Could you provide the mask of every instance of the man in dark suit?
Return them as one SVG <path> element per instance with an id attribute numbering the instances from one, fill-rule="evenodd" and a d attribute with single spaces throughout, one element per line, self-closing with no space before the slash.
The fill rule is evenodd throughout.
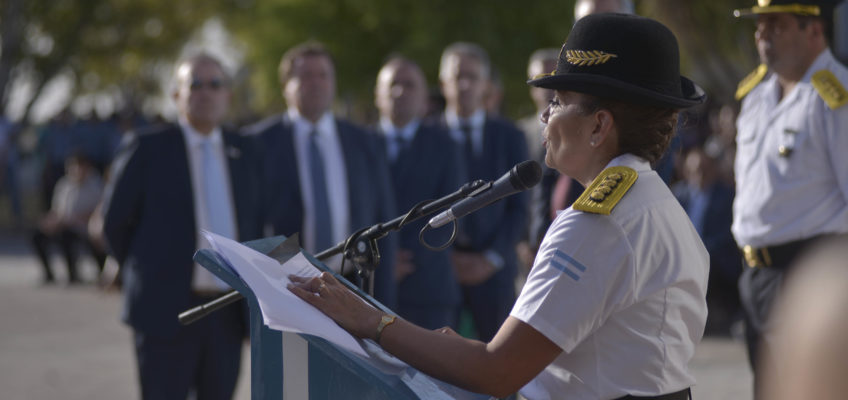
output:
<path id="1" fill-rule="evenodd" d="M 508 315 L 515 300 L 514 280 L 517 272 L 516 245 L 526 228 L 528 193 L 518 193 L 460 219 L 460 231 L 455 244 L 453 259 L 457 278 L 463 285 L 464 305 L 471 311 L 480 339 L 486 341 L 491 339 Z M 511 122 L 486 115 L 483 102 L 490 69 L 489 58 L 485 51 L 475 44 L 459 42 L 449 46 L 443 51 L 440 67 L 441 88 L 447 104 L 443 121 L 461 152 L 464 159 L 467 180 L 495 180 L 515 165 L 527 159 L 528 154 L 524 136 Z"/>
<path id="2" fill-rule="evenodd" d="M 395 217 L 394 201 L 390 187 L 387 164 L 377 136 L 334 116 L 331 109 L 335 93 L 335 69 L 330 53 L 317 43 L 306 43 L 287 50 L 281 61 L 279 71 L 282 89 L 288 108 L 286 114 L 273 116 L 246 129 L 247 135 L 259 137 L 264 153 L 264 181 L 266 214 L 274 234 L 291 235 L 299 232 L 303 248 L 315 254 L 345 240 L 354 231 Z M 377 299 L 390 307 L 394 306 L 396 289 L 392 269 L 397 239 L 390 235 L 380 241 L 382 261 L 376 271 L 374 293 Z M 339 270 L 340 258 L 336 257 L 327 262 L 330 267 Z M 351 276 L 352 266 L 346 262 L 344 274 Z"/>
<path id="3" fill-rule="evenodd" d="M 455 146 L 447 131 L 436 123 L 421 120 L 426 111 L 428 96 L 425 77 L 418 65 L 409 59 L 394 56 L 379 71 L 375 91 L 375 103 L 380 113 L 379 130 L 385 142 L 385 150 L 390 163 L 393 188 L 398 212 L 406 212 L 421 201 L 438 199 L 458 189 L 462 183 L 462 166 Z M 399 282 L 397 311 L 404 318 L 416 324 L 431 329 L 456 325 L 458 307 L 460 303 L 460 288 L 453 271 L 449 250 L 438 252 L 427 249 L 419 240 L 419 232 L 427 222 L 425 218 L 405 226 L 399 233 L 400 245 L 395 267 L 395 278 Z M 448 226 L 427 232 L 423 238 L 430 244 L 437 246 L 448 241 L 452 230 Z"/>
<path id="4" fill-rule="evenodd" d="M 122 266 L 125 301 L 123 319 L 133 328 L 142 399 L 185 399 L 193 392 L 196 399 L 231 399 L 237 381 L 242 344 L 245 333 L 244 310 L 239 304 L 226 307 L 189 326 L 181 326 L 177 320 L 177 313 L 206 302 L 228 290 L 227 285 L 191 260 L 196 249 L 208 246 L 199 232 L 203 229 L 242 241 L 261 237 L 262 222 L 259 179 L 261 171 L 251 140 L 221 129 L 220 124 L 226 114 L 230 97 L 228 77 L 219 61 L 211 56 L 200 54 L 180 63 L 176 75 L 177 86 L 173 95 L 179 111 L 179 123 L 156 127 L 126 137 L 114 163 L 104 202 L 104 233 L 109 250 Z"/>

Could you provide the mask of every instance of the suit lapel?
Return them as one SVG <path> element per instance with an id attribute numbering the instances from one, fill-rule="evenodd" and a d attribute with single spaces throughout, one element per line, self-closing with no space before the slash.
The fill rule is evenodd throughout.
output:
<path id="1" fill-rule="evenodd" d="M 247 182 L 243 179 L 239 179 L 246 176 L 245 165 L 243 159 L 241 137 L 231 132 L 224 131 L 222 132 L 224 148 L 224 152 L 227 162 L 231 193 L 233 201 L 236 228 L 238 233 L 241 219 L 240 210 L 246 210 L 248 206 L 245 196 L 247 192 L 244 186 Z"/>
<path id="2" fill-rule="evenodd" d="M 195 218 L 194 199 L 195 194 L 191 174 L 189 163 L 187 144 L 181 128 L 175 124 L 170 132 L 173 143 L 173 154 L 169 157 L 164 157 L 164 159 L 172 159 L 174 163 L 172 173 L 167 175 L 171 177 L 172 184 L 163 186 L 178 193 L 178 197 L 183 205 L 186 218 L 191 221 L 191 227 L 192 231 L 197 232 L 197 222 Z M 196 238 L 193 238 L 194 247 L 196 247 Z"/>

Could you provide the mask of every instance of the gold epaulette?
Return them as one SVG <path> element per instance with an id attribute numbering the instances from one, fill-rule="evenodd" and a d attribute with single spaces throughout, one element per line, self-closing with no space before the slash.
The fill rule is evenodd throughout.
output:
<path id="1" fill-rule="evenodd" d="M 737 101 L 743 98 L 761 82 L 768 72 L 768 68 L 765 64 L 761 64 L 738 84 L 737 90 L 735 94 L 735 98 Z"/>
<path id="2" fill-rule="evenodd" d="M 638 178 L 638 173 L 630 167 L 617 166 L 608 168 L 601 172 L 577 200 L 573 203 L 573 209 L 591 213 L 609 215 L 613 209 Z"/>
<path id="3" fill-rule="evenodd" d="M 830 70 L 821 70 L 813 74 L 811 81 L 813 86 L 817 91 L 821 97 L 831 109 L 836 109 L 848 103 L 848 92 Z"/>

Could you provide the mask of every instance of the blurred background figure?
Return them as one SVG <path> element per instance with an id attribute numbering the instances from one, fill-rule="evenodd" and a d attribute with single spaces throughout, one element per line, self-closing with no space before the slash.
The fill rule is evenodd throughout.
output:
<path id="1" fill-rule="evenodd" d="M 528 193 L 518 193 L 464 217 L 458 223 L 458 232 L 452 259 L 457 279 L 463 286 L 463 306 L 470 312 L 480 340 L 490 340 L 507 317 L 515 298 L 514 280 L 517 274 L 516 245 L 526 230 Z M 466 42 L 456 42 L 446 47 L 441 56 L 439 75 L 442 92 L 446 100 L 446 107 L 442 121 L 459 149 L 467 175 L 464 180 L 495 180 L 528 157 L 524 134 L 507 120 L 486 113 L 485 97 L 490 78 L 491 66 L 487 52 L 478 45 Z"/>
<path id="2" fill-rule="evenodd" d="M 821 400 L 844 400 L 848 391 L 848 382 L 845 378 L 845 372 L 848 368 L 848 315 L 848 271 L 845 264 L 848 257 L 848 237 L 842 235 L 813 248 L 801 259 L 788 277 L 783 295 L 776 303 L 772 321 L 775 327 L 773 334 L 768 337 L 772 360 L 762 360 L 765 370 L 760 391 L 764 399 L 779 400 L 812 399 Z"/>
<path id="3" fill-rule="evenodd" d="M 5 195 L 9 201 L 9 215 L 13 228 L 20 229 L 23 224 L 23 213 L 21 201 L 21 192 L 18 177 L 18 151 L 17 146 L 18 130 L 18 126 L 7 119 L 5 115 L 0 114 L 0 195 Z"/>
<path id="4" fill-rule="evenodd" d="M 245 241 L 261 238 L 263 225 L 260 189 L 261 171 L 253 140 L 222 128 L 230 103 L 230 78 L 219 60 L 204 52 L 178 62 L 172 95 L 179 117 L 178 123 L 157 126 L 127 135 L 113 165 L 103 204 L 103 231 L 110 253 L 121 264 L 124 299 L 123 321 L 132 328 L 141 399 L 231 399 L 239 373 L 243 339 L 247 331 L 244 304 L 234 304 L 223 308 L 188 326 L 181 325 L 175 316 L 188 308 L 211 301 L 230 290 L 228 285 L 193 261 L 195 250 L 209 246 L 200 230 L 206 230 L 231 239 Z"/>
<path id="5" fill-rule="evenodd" d="M 701 238 L 710 256 L 710 272 L 707 295 L 709 311 L 706 328 L 706 334 L 729 335 L 731 323 L 741 319 L 737 283 L 740 272 L 739 263 L 740 255 L 730 229 L 732 218 L 732 205 L 734 193 L 732 186 L 719 179 L 716 160 L 699 147 L 691 149 L 685 156 L 682 169 L 683 180 L 673 185 L 673 193 L 683 207 Z"/>
<path id="6" fill-rule="evenodd" d="M 273 234 L 290 236 L 299 232 L 303 248 L 314 254 L 327 249 L 343 241 L 356 230 L 396 217 L 385 152 L 377 135 L 335 115 L 332 108 L 336 93 L 336 69 L 331 53 L 322 45 L 315 42 L 306 42 L 287 50 L 280 61 L 278 74 L 279 82 L 287 107 L 284 113 L 272 116 L 245 129 L 246 134 L 258 137 L 262 145 L 265 177 L 263 184 L 267 221 Z M 397 239 L 395 235 L 389 235 L 380 241 L 382 261 L 375 274 L 374 293 L 377 300 L 390 307 L 396 305 L 396 283 L 393 277 L 393 265 Z M 359 278 L 351 264 L 347 262 L 344 274 L 353 281 Z M 342 264 L 340 256 L 325 261 L 338 272 Z"/>
<path id="7" fill-rule="evenodd" d="M 445 129 L 433 121 L 422 119 L 427 107 L 427 84 L 423 73 L 417 63 L 402 57 L 393 57 L 380 69 L 375 90 L 375 103 L 381 116 L 377 128 L 385 141 L 386 156 L 389 161 L 396 205 L 399 213 L 406 212 L 421 201 L 443 197 L 461 187 L 462 166 L 456 146 Z M 422 219 L 405 227 L 399 232 L 400 246 L 395 264 L 395 278 L 398 283 L 398 313 L 407 320 L 430 329 L 435 329 L 447 326 L 456 327 L 458 307 L 460 303 L 460 288 L 453 271 L 450 250 L 440 251 L 429 250 L 420 243 L 418 233 L 428 220 Z M 448 241 L 452 232 L 449 226 L 428 232 L 425 237 L 428 243 L 437 246 Z"/>
<path id="8" fill-rule="evenodd" d="M 833 10 L 843 0 L 774 0 L 755 3 L 752 8 L 735 10 L 734 15 L 755 18 L 754 40 L 762 65 L 740 83 L 736 98 L 743 101 L 737 120 L 737 147 L 735 164 L 736 194 L 734 201 L 732 231 L 739 247 L 743 249 L 745 264 L 739 283 L 740 298 L 744 312 L 746 343 L 755 380 L 755 390 L 759 389 L 760 361 L 770 359 L 766 354 L 771 347 L 768 339 L 772 326 L 769 320 L 774 301 L 781 296 L 784 277 L 801 253 L 817 241 L 830 235 L 848 233 L 848 164 L 844 159 L 848 146 L 848 68 L 836 60 L 830 48 L 833 30 Z M 754 392 L 756 399 L 765 398 Z"/>
<path id="9" fill-rule="evenodd" d="M 504 115 L 505 111 L 504 105 L 505 95 L 502 78 L 497 68 L 493 68 L 490 74 L 488 85 L 485 96 L 485 109 L 488 114 L 492 116 L 499 116 Z"/>
<path id="10" fill-rule="evenodd" d="M 575 21 L 580 19 L 590 14 L 610 12 L 632 14 L 636 12 L 632 0 L 577 0 L 574 9 L 574 17 Z"/>
<path id="11" fill-rule="evenodd" d="M 69 283 L 79 283 L 79 277 L 77 268 L 78 254 L 77 246 L 82 245 L 89 249 L 96 260 L 97 266 L 101 271 L 105 260 L 105 254 L 102 249 L 89 239 L 87 230 L 89 219 L 99 202 L 102 192 L 102 184 L 99 174 L 91 161 L 81 153 L 75 153 L 66 159 L 66 174 L 56 183 L 50 208 L 46 215 L 40 220 L 32 239 L 33 246 L 43 267 L 43 282 L 47 284 L 55 282 L 55 277 L 50 263 L 49 244 L 54 243 L 59 244 L 67 267 Z"/>
<path id="12" fill-rule="evenodd" d="M 72 141 L 77 128 L 75 119 L 70 110 L 66 108 L 54 117 L 44 126 L 40 129 L 38 141 L 37 153 L 41 160 L 41 206 L 44 211 L 49 210 L 55 185 L 65 172 L 65 161 L 72 151 Z"/>

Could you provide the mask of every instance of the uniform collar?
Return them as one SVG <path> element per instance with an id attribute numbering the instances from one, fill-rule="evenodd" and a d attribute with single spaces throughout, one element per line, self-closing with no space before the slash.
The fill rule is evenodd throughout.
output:
<path id="1" fill-rule="evenodd" d="M 651 170 L 650 163 L 645 159 L 629 153 L 626 153 L 613 158 L 604 169 L 617 166 L 622 166 L 631 168 L 638 172 L 646 172 Z"/>
<path id="2" fill-rule="evenodd" d="M 825 48 L 816 58 L 810 66 L 800 81 L 801 82 L 811 82 L 812 76 L 815 72 L 826 68 L 831 62 L 834 58 L 829 48 Z"/>

